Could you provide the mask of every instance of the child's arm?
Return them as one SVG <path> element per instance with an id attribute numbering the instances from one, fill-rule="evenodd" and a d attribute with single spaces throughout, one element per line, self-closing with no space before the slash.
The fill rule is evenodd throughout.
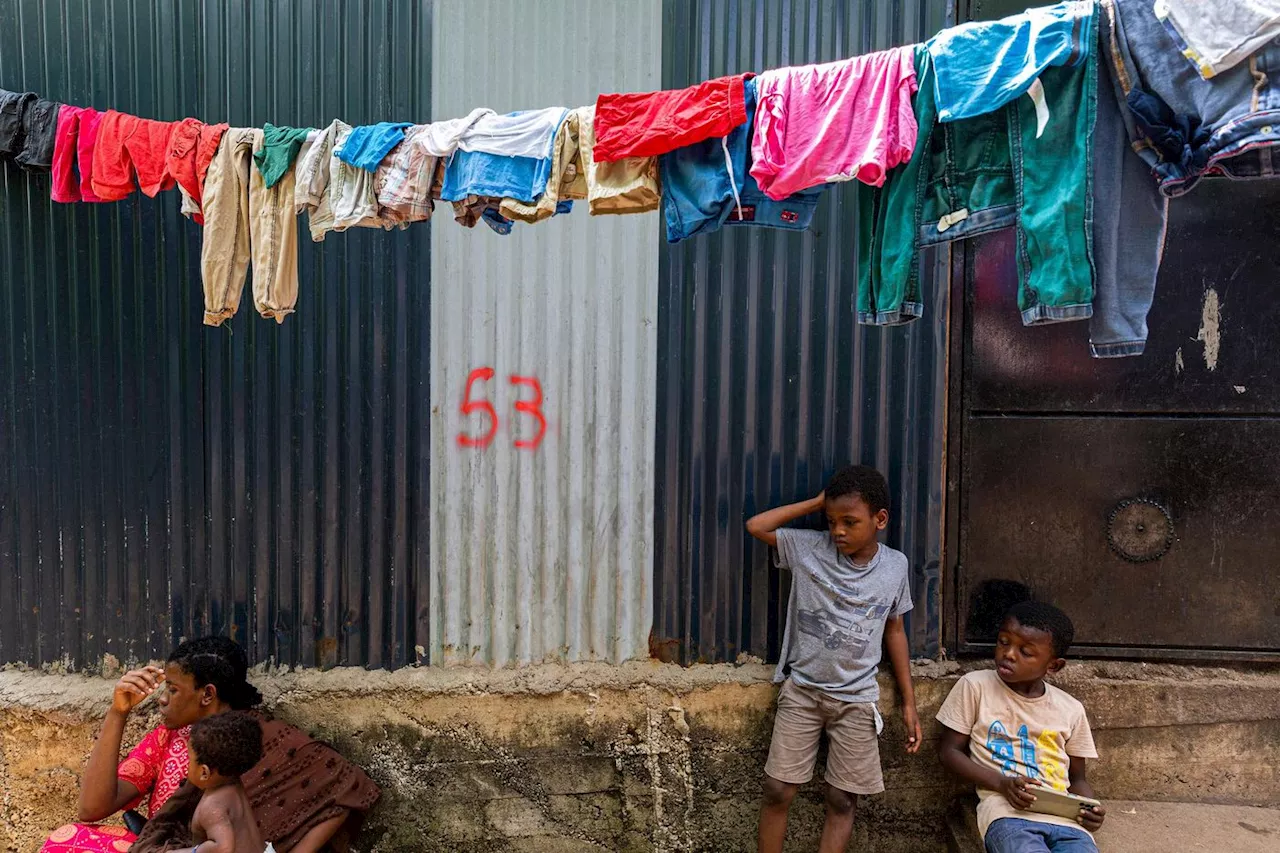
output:
<path id="1" fill-rule="evenodd" d="M 1070 756 L 1069 771 L 1069 792 L 1082 796 L 1096 799 L 1094 791 L 1087 779 L 1087 759 L 1075 756 Z M 1081 811 L 1079 821 L 1084 828 L 1090 832 L 1096 832 L 1101 826 L 1105 818 L 1106 811 L 1104 806 L 1097 806 Z"/>
<path id="2" fill-rule="evenodd" d="M 192 821 L 194 833 L 197 839 L 203 834 L 203 840 L 190 849 L 190 853 L 235 853 L 235 829 L 228 812 L 225 807 L 215 802 L 209 802 L 207 795 L 200 805 Z"/>
<path id="3" fill-rule="evenodd" d="M 906 749 L 908 753 L 917 753 L 921 744 L 921 728 L 918 716 L 910 669 L 909 649 L 902 615 L 889 617 L 886 623 L 884 641 L 902 700 L 904 720 L 908 735 Z"/>
<path id="4" fill-rule="evenodd" d="M 1027 790 L 1027 786 L 1039 784 L 1020 775 L 1007 776 L 989 768 L 982 767 L 969 756 L 969 735 L 944 726 L 939 746 L 939 758 L 944 767 L 963 780 L 983 789 L 999 792 L 1017 809 L 1025 810 L 1035 801 L 1036 797 Z"/>
<path id="5" fill-rule="evenodd" d="M 821 492 L 817 497 L 804 501 L 771 509 L 757 515 L 748 520 L 746 527 L 751 535 L 772 547 L 777 547 L 777 530 L 795 520 L 809 514 L 821 511 L 825 505 L 824 496 Z"/>

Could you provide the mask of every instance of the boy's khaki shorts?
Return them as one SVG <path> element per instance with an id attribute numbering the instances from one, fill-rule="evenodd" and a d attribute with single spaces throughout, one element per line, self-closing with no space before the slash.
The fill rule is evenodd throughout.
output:
<path id="1" fill-rule="evenodd" d="M 881 793 L 884 789 L 879 753 L 875 709 L 872 703 L 843 702 L 819 690 L 798 685 L 789 679 L 783 683 L 779 696 L 770 750 L 765 769 L 766 775 L 785 783 L 803 785 L 812 779 L 821 733 L 826 731 L 829 743 L 825 779 L 830 786 L 857 795 Z"/>

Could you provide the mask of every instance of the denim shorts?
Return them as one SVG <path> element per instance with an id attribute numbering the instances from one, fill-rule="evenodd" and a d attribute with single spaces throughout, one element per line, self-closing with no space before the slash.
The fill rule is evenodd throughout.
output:
<path id="1" fill-rule="evenodd" d="M 21 150 L 16 157 L 16 162 L 29 171 L 49 172 L 52 166 L 58 118 L 62 105 L 56 102 L 40 99 L 29 105 L 24 115 L 24 139 Z"/>
<path id="2" fill-rule="evenodd" d="M 755 79 L 745 82 L 745 100 L 748 120 L 722 139 L 713 139 L 680 148 L 659 158 L 662 184 L 662 205 L 668 243 L 675 243 L 696 235 L 714 232 L 724 225 L 750 225 L 802 231 L 810 226 L 824 186 L 817 186 L 780 201 L 772 200 L 762 192 L 748 169 L 756 99 Z"/>
<path id="3" fill-rule="evenodd" d="M 987 853 L 1098 853 L 1098 848 L 1092 837 L 1082 828 L 1072 827 L 1016 818 L 1000 818 L 993 822 L 986 831 L 985 842 Z"/>
<path id="4" fill-rule="evenodd" d="M 25 115 L 30 106 L 38 99 L 35 93 L 17 93 L 0 89 L 0 157 L 14 158 L 22 151 L 25 135 Z"/>

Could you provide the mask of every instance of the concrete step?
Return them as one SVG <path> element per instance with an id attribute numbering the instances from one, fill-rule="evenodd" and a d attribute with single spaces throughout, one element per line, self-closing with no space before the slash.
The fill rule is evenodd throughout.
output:
<path id="1" fill-rule="evenodd" d="M 1280 850 L 1280 809 L 1182 803 L 1170 803 L 1143 801 L 1109 801 L 1107 822 L 1097 836 L 1100 853 L 1276 853 Z M 982 853 L 983 849 L 972 806 L 952 813 L 948 820 L 948 853 Z"/>
<path id="2" fill-rule="evenodd" d="M 1275 853 L 1280 850 L 1280 809 L 1179 803 L 1113 801 L 1107 803 L 1108 815 L 1104 828 L 1097 834 L 1101 853 L 1233 853 Z"/>

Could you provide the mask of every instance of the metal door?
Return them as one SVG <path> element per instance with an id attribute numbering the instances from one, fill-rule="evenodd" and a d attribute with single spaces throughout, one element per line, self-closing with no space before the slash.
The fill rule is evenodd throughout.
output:
<path id="1" fill-rule="evenodd" d="M 1062 606 L 1075 621 L 1078 653 L 1143 657 L 1264 658 L 1280 654 L 1280 392 L 1280 183 L 1208 181 L 1172 204 L 1168 243 L 1153 307 L 1145 356 L 1099 361 L 1089 356 L 1087 322 L 1023 329 L 1016 308 L 1016 274 L 1011 231 L 975 240 L 965 247 L 955 304 L 965 305 L 954 322 L 962 368 L 953 384 L 952 492 L 960 496 L 950 527 L 954 624 L 950 642 L 961 651 L 978 651 L 991 641 L 1000 614 L 1010 601 L 1029 594 Z"/>

